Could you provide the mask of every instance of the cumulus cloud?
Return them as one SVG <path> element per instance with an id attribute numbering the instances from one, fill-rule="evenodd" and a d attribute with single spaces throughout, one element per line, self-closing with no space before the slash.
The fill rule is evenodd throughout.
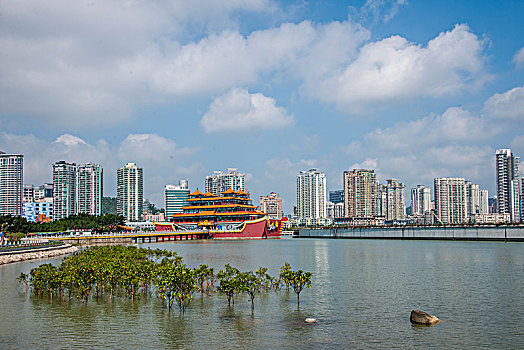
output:
<path id="1" fill-rule="evenodd" d="M 514 55 L 513 60 L 513 62 L 518 69 L 524 65 L 524 47 L 523 47 Z"/>
<path id="2" fill-rule="evenodd" d="M 349 112 L 361 112 L 376 102 L 393 102 L 398 99 L 411 99 L 421 97 L 435 98 L 459 92 L 482 85 L 490 77 L 484 72 L 483 42 L 473 33 L 467 25 L 456 25 L 453 30 L 441 33 L 424 47 L 410 42 L 401 36 L 394 36 L 375 42 L 365 44 L 360 50 L 357 58 L 332 76 L 327 76 L 317 84 L 306 86 L 306 93 L 323 101 L 336 103 L 340 109 Z"/>
<path id="3" fill-rule="evenodd" d="M 230 18 L 240 11 L 270 12 L 276 9 L 269 0 L 252 0 L 248 1 L 226 0 L 219 3 L 207 0 L 195 1 L 174 1 L 128 2 L 113 0 L 103 2 L 51 0 L 44 3 L 31 0 L 22 2 L 7 2 L 2 4 L 2 20 L 0 24 L 0 51 L 2 58 L 0 88 L 0 113 L 48 120 L 70 127 L 88 127 L 102 123 L 107 124 L 119 122 L 131 116 L 133 108 L 138 104 L 157 100 L 151 95 L 157 76 L 173 67 L 164 65 L 166 61 L 174 61 L 173 52 L 178 52 L 187 27 L 200 36 L 205 35 L 211 30 L 234 30 L 238 25 Z M 152 51 L 165 53 L 151 62 L 143 62 L 139 59 Z M 181 52 L 181 61 L 189 56 Z M 191 43 L 185 46 L 189 50 L 195 45 Z"/>
<path id="4" fill-rule="evenodd" d="M 46 2 L 30 1 L 3 3 L 0 25 L 0 51 L 2 58 L 0 69 L 0 116 L 19 116 L 53 122 L 62 127 L 77 129 L 122 122 L 136 116 L 133 110 L 143 105 L 173 102 L 192 95 L 222 94 L 232 88 L 280 79 L 291 82 L 309 97 L 336 104 L 344 111 L 362 110 L 371 103 L 423 96 L 438 97 L 481 84 L 487 76 L 483 73 L 482 42 L 464 24 L 431 40 L 425 48 L 398 36 L 365 44 L 371 35 L 368 30 L 350 20 L 320 24 L 305 21 L 298 23 L 283 23 L 275 27 L 242 34 L 238 29 L 237 14 L 246 12 L 265 14 L 279 12 L 278 6 L 268 0 L 182 1 L 126 2 L 115 0 L 102 2 L 51 0 Z M 386 7 L 392 16 L 402 2 L 367 1 L 368 9 Z"/>
<path id="5" fill-rule="evenodd" d="M 385 149 L 397 151 L 411 151 L 415 147 L 445 145 L 451 142 L 475 142 L 485 139 L 495 134 L 495 130 L 488 128 L 484 119 L 458 107 L 450 107 L 441 115 L 430 115 L 411 121 L 397 123 L 392 127 L 384 129 L 378 128 L 365 136 L 365 140 L 375 146 Z"/>
<path id="6" fill-rule="evenodd" d="M 516 87 L 503 93 L 497 93 L 490 97 L 484 104 L 484 112 L 489 117 L 498 121 L 511 121 L 519 123 L 522 127 L 524 124 L 524 87 Z"/>
<path id="7" fill-rule="evenodd" d="M 273 98 L 267 97 L 260 93 L 251 94 L 247 90 L 240 88 L 236 88 L 213 100 L 208 111 L 203 116 L 200 122 L 206 132 L 211 133 L 225 131 L 247 130 L 260 129 L 275 129 L 284 127 L 293 124 L 294 120 L 293 116 L 288 114 L 284 108 L 276 106 L 276 102 Z"/>
<path id="8" fill-rule="evenodd" d="M 174 140 L 155 134 L 130 134 L 123 140 L 115 144 L 109 144 L 103 139 L 94 143 L 90 143 L 76 136 L 68 134 L 59 135 L 54 141 L 49 142 L 34 135 L 19 135 L 0 132 L 0 150 L 24 154 L 24 183 L 31 184 L 41 184 L 47 182 L 52 182 L 52 164 L 61 160 L 77 163 L 97 163 L 102 165 L 104 169 L 104 191 L 105 195 L 115 196 L 116 184 L 116 169 L 128 162 L 135 162 L 139 166 L 144 168 L 144 186 L 145 196 L 161 207 L 163 200 L 163 187 L 169 183 L 175 183 L 180 179 L 185 179 L 193 177 L 203 178 L 204 170 L 200 163 L 191 161 L 186 156 L 195 153 L 197 149 L 178 147 Z"/>

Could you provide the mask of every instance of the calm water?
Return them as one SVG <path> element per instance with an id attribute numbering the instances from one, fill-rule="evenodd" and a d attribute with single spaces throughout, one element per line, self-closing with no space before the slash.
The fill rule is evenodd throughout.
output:
<path id="1" fill-rule="evenodd" d="M 207 241 L 149 244 L 141 245 L 176 250 L 191 267 L 204 262 L 218 270 L 227 262 L 244 270 L 265 266 L 275 275 L 284 262 L 313 273 L 313 288 L 301 293 L 301 309 L 297 311 L 295 293 L 273 292 L 257 297 L 253 314 L 247 296 L 240 297 L 233 308 L 228 308 L 225 297 L 218 295 L 203 298 L 196 296 L 182 319 L 177 310 L 168 313 L 158 299 L 143 298 L 134 302 L 121 299 L 112 302 L 64 303 L 34 298 L 25 294 L 25 288 L 17 283 L 16 276 L 44 262 L 58 263 L 60 259 L 25 262 L 0 267 L 0 348 L 26 349 L 37 348 L 281 348 L 431 348 L 524 348 L 524 243 L 354 240 L 283 239 L 254 241 Z M 408 316 L 414 307 L 437 315 L 442 321 L 434 327 L 412 327 Z M 302 322 L 307 317 L 316 317 L 319 322 L 313 325 Z"/>

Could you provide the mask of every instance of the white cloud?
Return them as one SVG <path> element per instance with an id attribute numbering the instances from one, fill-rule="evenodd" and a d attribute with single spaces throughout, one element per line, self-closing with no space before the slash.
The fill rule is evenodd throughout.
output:
<path id="1" fill-rule="evenodd" d="M 247 130 L 260 129 L 275 129 L 285 127 L 294 123 L 294 117 L 288 114 L 284 108 L 276 106 L 276 102 L 273 98 L 267 97 L 260 93 L 250 94 L 247 90 L 240 88 L 236 88 L 213 100 L 208 111 L 203 116 L 200 122 L 206 132 L 211 133 L 225 131 Z"/>
<path id="2" fill-rule="evenodd" d="M 493 95 L 484 103 L 484 112 L 489 117 L 499 122 L 501 122 L 505 120 L 515 122 L 521 126 L 524 126 L 524 87 L 516 87 L 503 93 Z"/>
<path id="3" fill-rule="evenodd" d="M 367 0 L 358 10 L 353 7 L 351 8 L 354 16 L 360 19 L 360 22 L 371 22 L 372 24 L 376 24 L 380 22 L 386 23 L 390 21 L 398 12 L 401 6 L 407 4 L 407 0 Z"/>
<path id="4" fill-rule="evenodd" d="M 0 25 L 0 53 L 2 57 L 0 68 L 0 111 L 3 116 L 14 116 L 50 121 L 67 130 L 119 123 L 134 116 L 133 110 L 142 105 L 176 101 L 189 95 L 220 94 L 234 87 L 278 80 L 300 85 L 305 95 L 336 104 L 344 111 L 361 111 L 373 103 L 428 96 L 438 97 L 482 84 L 486 76 L 483 69 L 482 42 L 464 25 L 460 25 L 430 41 L 425 48 L 397 36 L 362 45 L 371 37 L 369 31 L 350 21 L 316 24 L 309 21 L 298 23 L 283 23 L 276 27 L 254 31 L 245 36 L 239 32 L 237 16 L 244 11 L 260 14 L 271 14 L 279 12 L 278 6 L 269 0 L 187 1 L 124 2 L 117 0 L 102 2 L 47 0 L 3 3 Z M 392 16 L 403 1 L 375 1 L 368 1 L 368 8 L 386 8 Z"/>
<path id="5" fill-rule="evenodd" d="M 398 122 L 392 127 L 384 129 L 378 128 L 365 136 L 365 140 L 369 143 L 384 150 L 401 151 L 410 151 L 422 147 L 446 145 L 452 142 L 477 142 L 493 136 L 497 133 L 497 129 L 488 127 L 485 121 L 480 117 L 472 115 L 471 113 L 461 108 L 455 107 L 450 107 L 441 115 L 431 115 L 407 122 Z"/>
<path id="6" fill-rule="evenodd" d="M 240 1 L 236 0 L 216 1 L 170 1 L 128 2 L 113 0 L 103 2 L 51 0 L 44 3 L 34 0 L 2 3 L 2 20 L 0 24 L 0 53 L 2 57 L 0 68 L 0 111 L 4 114 L 49 120 L 61 126 L 74 127 L 90 127 L 95 125 L 116 123 L 130 117 L 135 106 L 145 102 L 159 101 L 149 93 L 155 92 L 155 78 L 172 69 L 165 62 L 174 61 L 181 46 L 190 51 L 194 44 L 180 45 L 177 40 L 187 38 L 186 29 L 193 35 L 202 36 L 213 30 L 222 31 L 236 28 L 237 24 L 229 18 L 240 11 L 273 12 L 277 7 L 267 0 Z M 147 56 L 149 52 L 163 53 L 152 62 L 141 62 L 140 57 Z M 192 58 L 182 51 L 179 59 Z M 181 65 L 181 72 L 188 67 Z"/>
<path id="7" fill-rule="evenodd" d="M 453 30 L 441 33 L 424 47 L 414 44 L 399 36 L 394 36 L 364 45 L 360 50 L 357 58 L 338 72 L 334 72 L 315 84 L 306 86 L 306 92 L 311 96 L 316 97 L 323 101 L 336 103 L 340 109 L 349 112 L 362 112 L 378 102 L 398 102 L 398 99 L 410 99 L 422 97 L 435 98 L 460 92 L 466 89 L 481 86 L 489 77 L 484 73 L 483 42 L 465 25 L 457 25 Z"/>
<path id="8" fill-rule="evenodd" d="M 513 60 L 512 60 L 516 67 L 519 68 L 523 66 L 524 64 L 524 47 L 523 47 L 514 55 Z"/>

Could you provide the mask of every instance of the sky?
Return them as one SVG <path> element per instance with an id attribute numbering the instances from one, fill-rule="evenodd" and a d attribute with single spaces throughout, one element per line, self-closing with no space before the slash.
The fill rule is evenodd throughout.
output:
<path id="1" fill-rule="evenodd" d="M 188 178 L 190 189 L 204 188 L 204 178 L 215 170 L 237 168 L 246 174 L 246 186 L 255 200 L 273 191 L 282 195 L 286 213 L 296 204 L 296 176 L 299 171 L 315 168 L 326 173 L 328 190 L 342 189 L 342 171 L 358 168 L 374 169 L 380 182 L 393 177 L 406 184 L 406 201 L 409 206 L 409 188 L 421 184 L 432 187 L 434 177 L 464 177 L 495 194 L 494 154 L 497 148 L 509 148 L 524 158 L 524 1 L 370 0 L 365 1 L 179 0 L 104 0 L 75 0 L 7 0 L 0 2 L 0 151 L 24 154 L 24 183 L 39 184 L 52 181 L 52 163 L 61 160 L 78 163 L 95 162 L 104 166 L 104 196 L 116 196 L 116 169 L 131 161 L 144 168 L 144 197 L 163 208 L 163 187 Z"/>

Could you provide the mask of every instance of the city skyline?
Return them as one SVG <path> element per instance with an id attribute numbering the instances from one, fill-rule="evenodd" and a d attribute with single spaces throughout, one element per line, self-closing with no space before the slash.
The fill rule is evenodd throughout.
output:
<path id="1" fill-rule="evenodd" d="M 8 2 L 2 7 L 0 75 L 0 151 L 24 155 L 24 184 L 42 184 L 50 181 L 50 165 L 58 161 L 103 164 L 106 173 L 104 188 L 107 196 L 116 196 L 116 170 L 124 163 L 135 162 L 144 168 L 144 197 L 162 207 L 164 186 L 187 178 L 192 188 L 204 188 L 204 178 L 213 171 L 233 167 L 245 173 L 246 187 L 255 199 L 272 191 L 281 194 L 285 213 L 295 204 L 295 176 L 299 171 L 316 168 L 326 173 L 328 191 L 342 188 L 341 171 L 356 168 L 374 169 L 380 182 L 398 178 L 408 190 L 419 184 L 431 187 L 436 177 L 463 177 L 489 191 L 491 197 L 496 191 L 494 156 L 496 149 L 511 148 L 516 155 L 524 155 L 524 42 L 520 39 L 524 30 L 522 2 L 383 1 L 285 2 L 258 0 L 213 4 L 194 2 L 147 4 L 132 3 L 122 7 L 117 0 L 91 5 L 54 0 L 42 5 L 38 1 Z"/>

